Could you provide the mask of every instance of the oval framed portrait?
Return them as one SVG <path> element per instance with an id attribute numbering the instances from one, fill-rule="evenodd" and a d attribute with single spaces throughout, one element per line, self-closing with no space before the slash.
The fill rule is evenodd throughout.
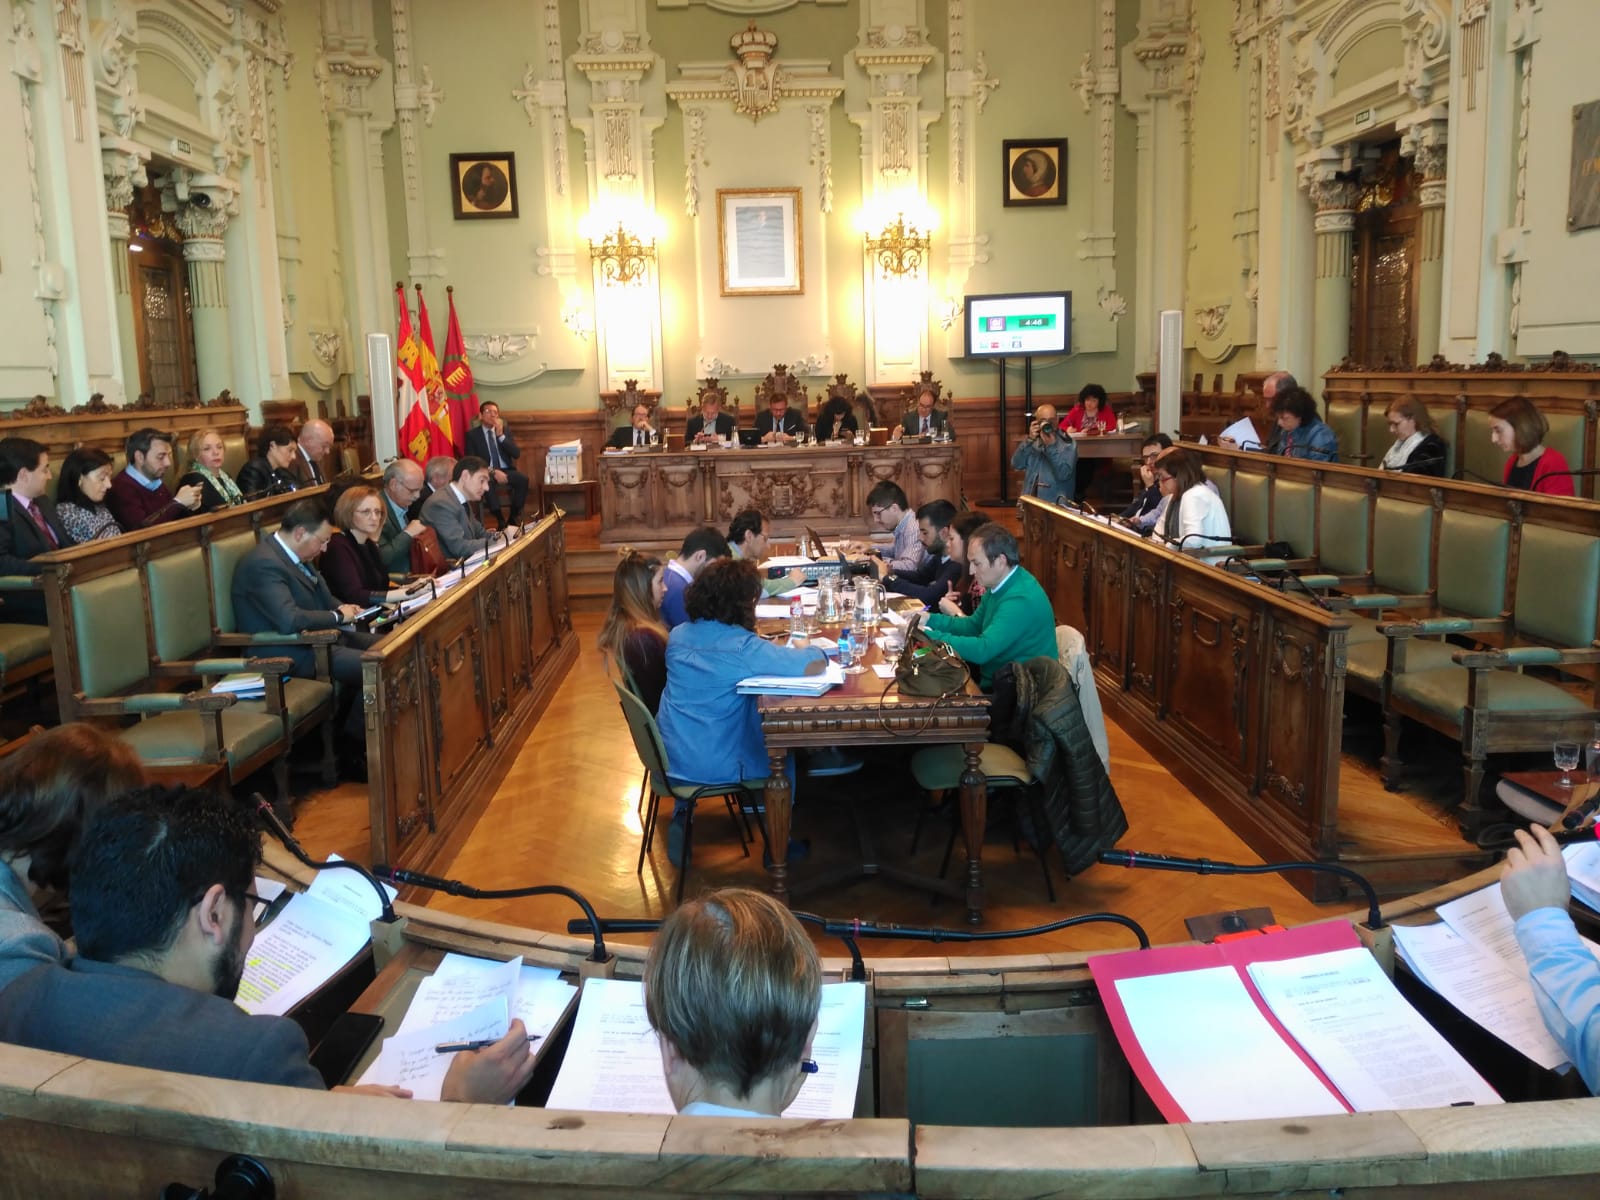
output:
<path id="1" fill-rule="evenodd" d="M 453 213 L 456 219 L 515 219 L 518 214 L 514 154 L 510 152 L 484 152 L 480 153 L 451 153 L 450 158 Z"/>
<path id="2" fill-rule="evenodd" d="M 1067 143 L 1065 138 L 1041 138 L 1037 139 L 1008 139 L 1003 142 L 1002 178 L 1003 188 L 1003 203 L 1010 207 L 1043 205 L 1050 206 L 1065 206 L 1067 199 L 1066 179 Z"/>

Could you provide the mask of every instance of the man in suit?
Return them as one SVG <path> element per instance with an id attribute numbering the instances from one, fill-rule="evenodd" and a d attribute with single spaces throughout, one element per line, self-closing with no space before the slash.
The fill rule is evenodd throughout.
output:
<path id="1" fill-rule="evenodd" d="M 787 396 L 779 393 L 770 399 L 767 411 L 756 415 L 754 427 L 763 444 L 793 444 L 805 430 L 806 422 L 800 413 L 789 408 Z"/>
<path id="2" fill-rule="evenodd" d="M 333 430 L 328 423 L 319 419 L 306 421 L 299 431 L 296 454 L 290 468 L 302 486 L 311 486 L 328 482 L 325 460 L 334 440 Z"/>
<path id="3" fill-rule="evenodd" d="M 689 419 L 686 429 L 686 444 L 698 443 L 714 444 L 734 437 L 735 425 L 732 415 L 721 412 L 721 398 L 713 393 L 703 399 L 699 414 Z"/>
<path id="4" fill-rule="evenodd" d="M 472 456 L 465 456 L 456 462 L 452 478 L 448 485 L 434 493 L 424 505 L 420 517 L 422 523 L 434 529 L 446 556 L 452 559 L 462 558 L 489 548 L 490 536 L 481 521 L 474 516 L 471 507 L 482 499 L 489 486 L 489 470 L 485 460 Z M 506 539 L 514 538 L 519 530 L 515 525 L 504 531 Z"/>
<path id="5" fill-rule="evenodd" d="M 648 447 L 651 443 L 651 438 L 655 431 L 650 422 L 650 409 L 647 404 L 639 403 L 633 407 L 630 425 L 620 427 L 613 431 L 607 441 L 606 446 L 612 449 L 624 449 L 632 447 Z"/>
<path id="6" fill-rule="evenodd" d="M 491 401 L 481 404 L 479 412 L 479 425 L 467 431 L 465 438 L 466 454 L 484 459 L 489 464 L 490 480 L 487 504 L 491 510 L 499 511 L 499 488 L 506 488 L 509 494 L 507 524 L 518 525 L 529 491 L 529 478 L 515 466 L 521 454 L 517 443 L 508 430 L 497 403 Z"/>
<path id="7" fill-rule="evenodd" d="M 916 510 L 919 541 L 929 557 L 923 565 L 902 571 L 892 571 L 884 576 L 883 583 L 887 591 L 916 598 L 930 608 L 936 607 L 941 599 L 951 592 L 963 573 L 963 566 L 952 559 L 948 552 L 950 528 L 957 515 L 954 504 L 942 498 L 925 503 Z"/>
<path id="8" fill-rule="evenodd" d="M 170 434 L 151 427 L 144 427 L 134 432 L 125 443 L 125 469 L 114 476 L 105 502 L 122 529 L 127 532 L 187 517 L 197 512 L 203 499 L 200 485 L 181 486 L 175 495 L 162 480 L 172 464 L 172 439 Z"/>
<path id="9" fill-rule="evenodd" d="M 895 432 L 895 441 L 905 437 L 932 437 L 946 434 L 954 440 L 954 431 L 946 412 L 936 407 L 936 396 L 930 389 L 918 393 L 915 408 L 905 414 L 900 425 Z"/>
<path id="10" fill-rule="evenodd" d="M 408 515 L 409 508 L 418 498 L 425 483 L 423 469 L 410 459 L 400 458 L 389 464 L 383 475 L 384 524 L 379 537 L 379 551 L 386 570 L 393 575 L 407 574 L 410 568 L 410 551 L 413 538 L 422 533 L 425 528 L 421 521 Z"/>
<path id="11" fill-rule="evenodd" d="M 664 591 L 660 606 L 662 617 L 669 630 L 688 621 L 685 596 L 688 587 L 710 561 L 729 555 L 729 545 L 719 530 L 709 526 L 701 526 L 686 535 L 678 556 L 669 561 L 663 573 Z"/>
<path id="12" fill-rule="evenodd" d="M 424 469 L 424 482 L 421 490 L 406 512 L 408 520 L 419 520 L 423 505 L 438 491 L 447 485 L 453 474 L 456 460 L 453 456 L 441 455 L 429 458 Z"/>
<path id="13" fill-rule="evenodd" d="M 0 575 L 39 575 L 41 570 L 32 560 L 38 555 L 72 544 L 46 494 L 51 475 L 47 446 L 34 440 L 15 436 L 0 439 L 0 501 Z M 47 625 L 43 594 L 38 591 L 7 592 L 4 598 L 3 619 L 10 622 Z"/>
<path id="14" fill-rule="evenodd" d="M 1042 587 L 1030 573 L 1018 565 L 1019 554 L 1015 535 L 993 522 L 976 529 L 967 540 L 968 564 L 977 582 L 986 589 L 973 616 L 963 616 L 953 593 L 940 601 L 940 612 L 930 617 L 925 626 L 929 634 L 948 645 L 977 671 L 981 688 L 989 690 L 999 669 L 1007 663 L 1024 662 L 1036 657 L 1058 658 L 1053 609 Z"/>
<path id="15" fill-rule="evenodd" d="M 296 1023 L 284 1017 L 248 1014 L 234 1003 L 255 933 L 253 883 L 260 856 L 259 836 L 248 807 L 198 789 L 151 786 L 126 793 L 97 810 L 87 823 L 73 860 L 72 905 L 78 956 L 63 964 L 42 962 L 0 992 L 0 1041 L 118 1064 L 247 1082 L 321 1090 L 324 1081 L 309 1062 L 307 1038 Z M 505 1104 L 527 1083 L 535 1067 L 523 1023 L 514 1019 L 505 1037 L 481 1051 L 459 1053 L 450 1066 L 441 1095 L 444 1100 Z M 335 1089 L 405 1099 L 411 1092 L 393 1086 L 367 1085 Z"/>
<path id="16" fill-rule="evenodd" d="M 342 629 L 361 613 L 360 605 L 338 603 L 313 563 L 333 536 L 333 528 L 320 498 L 304 498 L 286 507 L 279 530 L 261 540 L 238 564 L 230 587 L 238 632 L 250 634 Z M 349 686 L 362 683 L 361 653 L 377 639 L 369 635 L 347 630 L 341 634 L 341 644 L 331 647 L 331 666 L 334 679 Z M 296 645 L 252 647 L 261 654 L 293 659 L 297 676 L 315 677 L 315 657 L 310 647 Z"/>

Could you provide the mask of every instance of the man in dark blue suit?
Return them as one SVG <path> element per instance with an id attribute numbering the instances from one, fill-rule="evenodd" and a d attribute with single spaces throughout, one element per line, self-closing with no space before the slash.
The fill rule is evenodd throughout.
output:
<path id="1" fill-rule="evenodd" d="M 507 520 L 510 525 L 519 523 L 529 490 L 529 478 L 516 467 L 521 451 L 508 429 L 497 403 L 491 401 L 481 404 L 479 412 L 479 425 L 468 430 L 465 437 L 465 454 L 483 459 L 490 467 L 490 487 L 485 503 L 487 509 L 498 513 L 502 488 L 508 494 L 509 511 Z"/>
<path id="2" fill-rule="evenodd" d="M 721 412 L 721 398 L 714 393 L 708 393 L 702 401 L 699 414 L 689 419 L 686 429 L 685 442 L 690 445 L 699 442 L 725 441 L 733 438 L 735 431 L 735 422 L 731 415 Z"/>
<path id="3" fill-rule="evenodd" d="M 777 394 L 770 398 L 768 410 L 756 415 L 754 428 L 763 444 L 793 444 L 806 429 L 806 422 L 801 413 L 789 407 L 787 395 Z"/>
<path id="4" fill-rule="evenodd" d="M 36 556 L 73 544 L 65 531 L 46 492 L 51 476 L 47 447 L 33 439 L 14 437 L 0 439 L 0 499 L 0 575 L 41 575 L 40 567 L 32 561 Z M 47 624 L 43 593 L 36 591 L 15 591 L 5 594 L 4 619 L 12 623 Z"/>
<path id="5" fill-rule="evenodd" d="M 320 1090 L 325 1082 L 309 1062 L 307 1039 L 296 1023 L 284 1017 L 248 1014 L 234 1003 L 254 936 L 252 884 L 260 857 L 259 836 L 247 807 L 200 790 L 154 786 L 127 793 L 103 806 L 90 818 L 73 858 L 72 910 L 79 955 L 67 964 L 45 963 L 21 975 L 0 993 L 0 1041 L 113 1063 L 232 1080 Z M 444 1100 L 505 1104 L 529 1081 L 535 1065 L 521 1020 L 513 1020 L 505 1037 L 481 1051 L 457 1054 L 440 1093 Z M 408 1099 L 410 1092 L 394 1086 L 368 1085 L 338 1089 Z"/>

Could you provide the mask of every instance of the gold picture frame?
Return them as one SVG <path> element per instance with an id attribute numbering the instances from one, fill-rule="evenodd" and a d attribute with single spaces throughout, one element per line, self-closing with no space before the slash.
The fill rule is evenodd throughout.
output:
<path id="1" fill-rule="evenodd" d="M 721 295 L 730 297 L 804 294 L 804 277 L 802 212 L 802 188 L 717 189 L 719 268 Z"/>

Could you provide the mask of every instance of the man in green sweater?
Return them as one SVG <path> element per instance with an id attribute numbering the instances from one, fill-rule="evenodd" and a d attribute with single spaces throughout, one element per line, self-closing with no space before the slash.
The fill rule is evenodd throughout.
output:
<path id="1" fill-rule="evenodd" d="M 767 555 L 770 524 L 764 514 L 752 507 L 747 507 L 736 514 L 730 525 L 727 537 L 728 545 L 733 559 L 748 559 L 759 564 Z M 804 571 L 793 569 L 784 574 L 773 578 L 762 577 L 763 596 L 774 596 L 794 590 L 804 582 Z"/>
<path id="2" fill-rule="evenodd" d="M 1018 565 L 1019 553 L 1015 535 L 993 522 L 977 528 L 967 540 L 969 568 L 984 591 L 974 615 L 963 617 L 953 589 L 940 604 L 940 613 L 930 616 L 925 627 L 930 635 L 947 644 L 977 671 L 981 688 L 990 691 L 996 674 L 1003 665 L 1042 656 L 1057 658 L 1054 616 L 1047 596 L 1035 577 Z"/>

